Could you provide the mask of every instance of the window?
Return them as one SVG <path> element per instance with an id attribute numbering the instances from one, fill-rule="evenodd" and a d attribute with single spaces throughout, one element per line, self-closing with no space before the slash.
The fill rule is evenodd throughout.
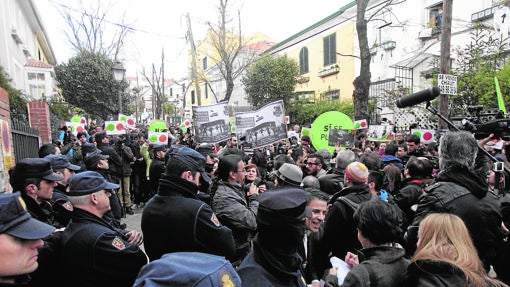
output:
<path id="1" fill-rule="evenodd" d="M 326 92 L 326 99 L 330 101 L 337 100 L 340 98 L 340 90 L 332 90 L 334 91 L 330 91 Z"/>
<path id="2" fill-rule="evenodd" d="M 336 34 L 331 34 L 333 35 L 328 36 L 323 39 L 324 55 L 324 66 L 326 66 L 331 65 L 336 63 Z"/>
<path id="3" fill-rule="evenodd" d="M 44 98 L 45 90 L 45 86 L 41 84 L 31 84 L 30 86 L 29 84 L 30 94 L 34 99 L 41 99 L 43 96 Z"/>
<path id="4" fill-rule="evenodd" d="M 202 60 L 202 69 L 205 70 L 207 69 L 207 57 L 204 57 Z"/>
<path id="5" fill-rule="evenodd" d="M 205 99 L 209 98 L 208 97 L 208 83 L 206 82 L 204 83 L 204 87 Z"/>
<path id="6" fill-rule="evenodd" d="M 308 57 L 308 49 L 305 47 L 303 47 L 300 51 L 299 59 L 300 69 L 300 75 L 305 74 L 309 72 Z"/>
<path id="7" fill-rule="evenodd" d="M 442 13 L 443 3 L 439 3 L 439 4 L 432 6 L 429 9 L 429 26 L 432 28 L 440 29 L 441 24 L 442 20 Z"/>
<path id="8" fill-rule="evenodd" d="M 191 100 L 193 106 L 195 103 L 195 91 L 191 91 Z"/>

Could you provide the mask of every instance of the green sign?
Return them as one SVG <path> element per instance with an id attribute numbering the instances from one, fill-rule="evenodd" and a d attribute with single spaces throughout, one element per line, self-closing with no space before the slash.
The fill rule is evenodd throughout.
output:
<path id="1" fill-rule="evenodd" d="M 354 124 L 351 118 L 343 113 L 335 111 L 331 111 L 322 114 L 315 119 L 310 130 L 310 137 L 313 145 L 316 150 L 324 148 L 328 149 L 330 152 L 334 152 L 336 142 L 338 142 L 344 147 L 353 145 L 354 137 L 352 130 L 354 130 Z"/>
<path id="2" fill-rule="evenodd" d="M 148 130 L 148 131 L 153 132 L 161 132 L 165 129 L 167 128 L 166 122 L 163 120 L 153 120 L 150 124 Z"/>

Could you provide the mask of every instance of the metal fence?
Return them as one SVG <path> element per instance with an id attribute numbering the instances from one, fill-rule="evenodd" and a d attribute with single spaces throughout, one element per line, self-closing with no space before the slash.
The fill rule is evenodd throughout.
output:
<path id="1" fill-rule="evenodd" d="M 25 122 L 14 119 L 12 119 L 12 135 L 14 155 L 16 162 L 24 158 L 33 157 L 38 157 L 38 153 L 40 138 L 39 131 L 36 129 L 31 127 Z"/>

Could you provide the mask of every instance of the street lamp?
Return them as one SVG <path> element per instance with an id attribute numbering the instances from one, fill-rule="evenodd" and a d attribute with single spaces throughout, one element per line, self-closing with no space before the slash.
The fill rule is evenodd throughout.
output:
<path id="1" fill-rule="evenodd" d="M 118 61 L 116 61 L 113 66 L 112 68 L 113 74 L 115 80 L 120 83 L 124 78 L 124 77 L 126 70 L 123 65 L 122 62 Z M 122 111 L 122 96 L 120 88 L 118 92 L 118 98 L 119 112 L 121 115 Z"/>

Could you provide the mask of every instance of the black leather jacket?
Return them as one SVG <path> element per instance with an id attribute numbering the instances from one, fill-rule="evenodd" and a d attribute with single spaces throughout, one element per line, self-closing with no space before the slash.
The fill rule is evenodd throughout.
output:
<path id="1" fill-rule="evenodd" d="M 486 267 L 494 263 L 498 248 L 502 242 L 503 236 L 503 232 L 501 227 L 502 217 L 499 206 L 500 205 L 498 197 L 493 193 L 488 191 L 488 184 L 483 175 L 471 170 L 459 168 L 453 168 L 443 171 L 438 175 L 437 183 L 426 188 L 425 193 L 420 198 L 416 214 L 412 224 L 408 227 L 407 234 L 407 239 L 408 243 L 406 247 L 408 254 L 413 254 L 416 247 L 418 226 L 422 219 L 427 215 L 434 212 L 441 212 L 454 214 L 458 216 L 463 220 L 471 235 L 475 246 L 482 261 Z"/>

